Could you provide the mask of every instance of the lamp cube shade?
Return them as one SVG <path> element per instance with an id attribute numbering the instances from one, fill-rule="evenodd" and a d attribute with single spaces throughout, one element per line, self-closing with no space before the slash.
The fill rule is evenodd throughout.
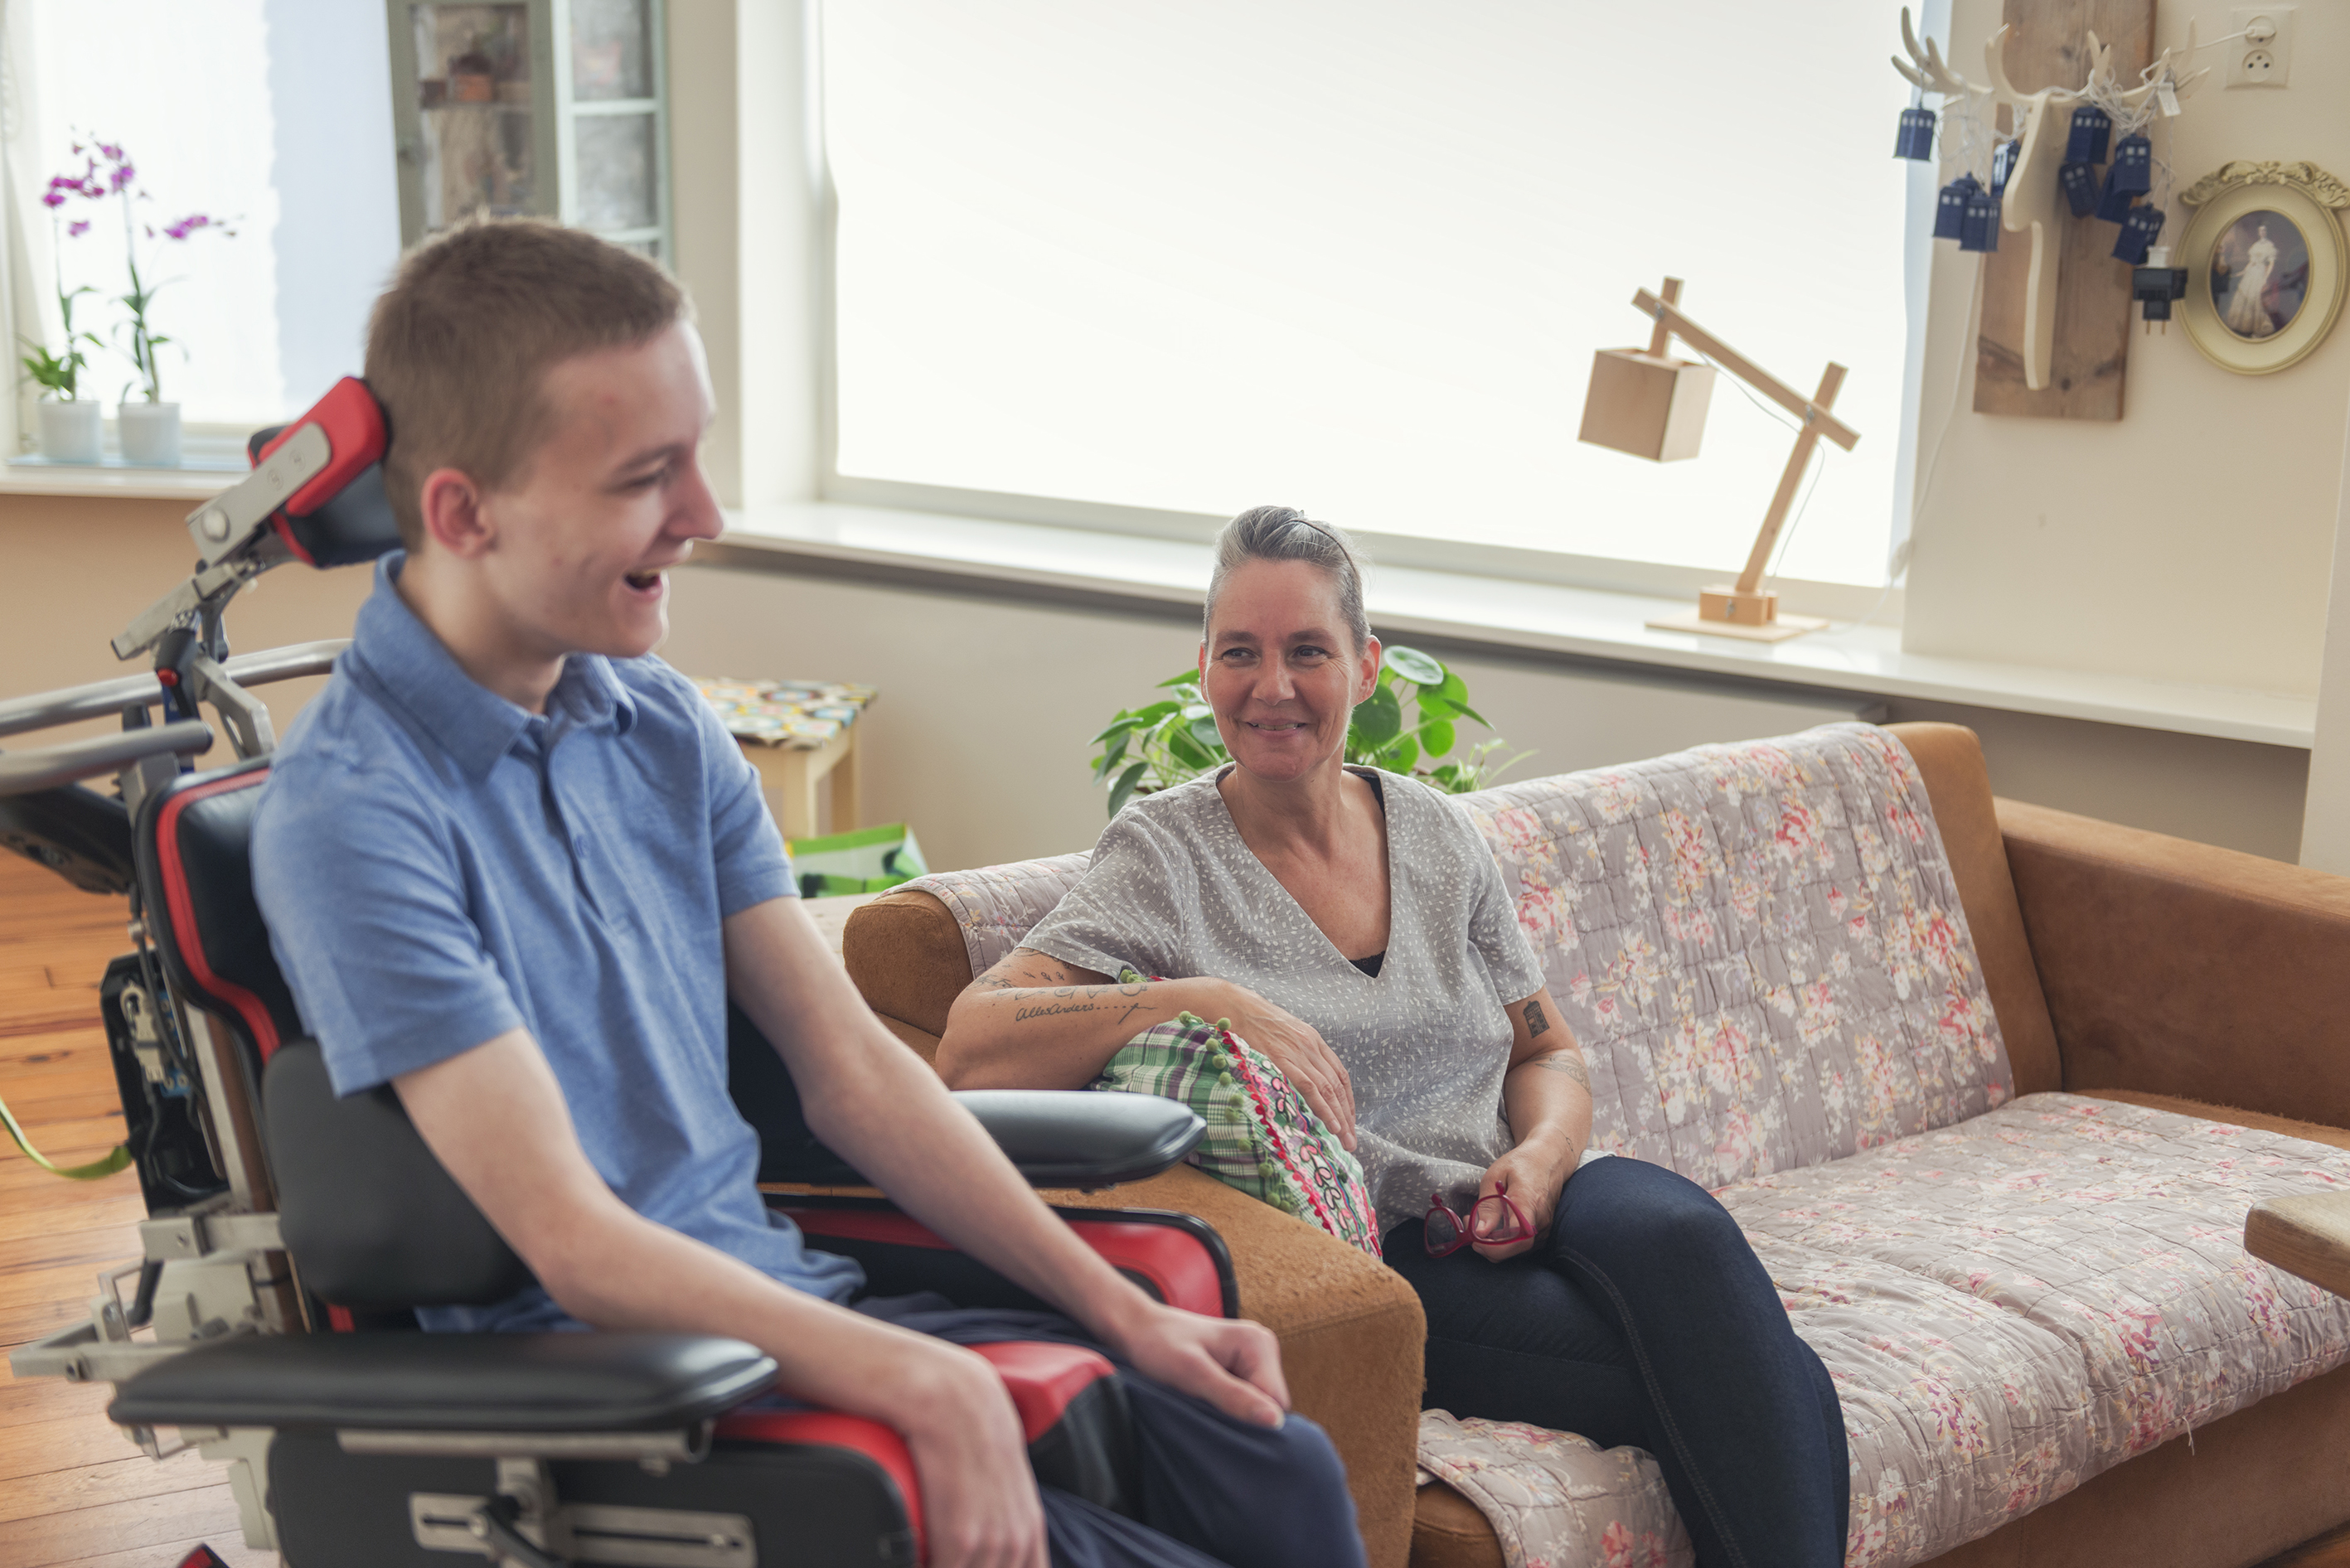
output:
<path id="1" fill-rule="evenodd" d="M 1596 356 L 1578 439 L 1653 461 L 1669 462 L 1697 457 L 1716 372 L 1711 365 L 1651 355 L 1641 348 L 1600 349 Z"/>

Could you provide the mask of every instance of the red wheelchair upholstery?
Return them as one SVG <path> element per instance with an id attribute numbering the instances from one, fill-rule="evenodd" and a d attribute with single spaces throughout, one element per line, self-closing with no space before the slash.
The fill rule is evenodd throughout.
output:
<path id="1" fill-rule="evenodd" d="M 530 1272 L 426 1149 L 389 1086 L 338 1099 L 273 958 L 251 886 L 245 849 L 265 762 L 180 778 L 150 798 L 140 815 L 136 853 L 141 892 L 171 987 L 219 1021 L 260 1088 L 260 1120 L 284 1237 L 311 1322 L 349 1332 L 233 1339 L 192 1349 L 124 1383 L 109 1414 L 123 1426 L 234 1426 L 275 1431 L 267 1467 L 275 1517 L 287 1568 L 435 1568 L 449 1557 L 417 1542 L 418 1498 L 495 1496 L 503 1471 L 478 1452 L 352 1452 L 351 1433 L 429 1433 L 463 1449 L 465 1433 L 517 1434 L 541 1443 L 575 1435 L 709 1426 L 707 1457 L 653 1474 L 638 1463 L 591 1457 L 548 1465 L 557 1493 L 581 1507 L 702 1511 L 738 1519 L 764 1542 L 760 1562 L 868 1566 L 920 1560 L 920 1501 L 910 1455 L 899 1433 L 850 1415 L 759 1404 L 775 1366 L 753 1347 L 711 1337 L 600 1334 L 437 1335 L 401 1331 L 414 1306 L 494 1303 L 529 1283 Z M 1131 1430 L 1116 1367 L 1097 1351 L 1026 1341 L 976 1347 L 1005 1380 L 1041 1479 L 1123 1512 L 1137 1508 Z M 796 1197 L 772 1199 L 822 1247 L 858 1258 L 878 1294 L 936 1289 L 961 1305 L 1045 1306 L 879 1199 Z M 1065 1211 L 1078 1233 L 1130 1278 L 1171 1304 L 1226 1316 L 1237 1310 L 1231 1262 L 1214 1232 L 1191 1215 L 1090 1210 Z M 839 1178 L 847 1168 L 813 1139 L 777 1055 L 737 1012 L 734 1041 L 736 1097 L 764 1139 L 763 1178 Z M 1145 1107 L 1120 1096 L 1072 1096 L 1115 1116 Z"/>

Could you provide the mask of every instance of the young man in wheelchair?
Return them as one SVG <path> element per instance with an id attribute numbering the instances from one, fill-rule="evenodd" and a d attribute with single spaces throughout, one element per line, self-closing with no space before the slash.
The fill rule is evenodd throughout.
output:
<path id="1" fill-rule="evenodd" d="M 528 221 L 464 227 L 411 254 L 373 315 L 365 371 L 392 432 L 384 473 L 407 550 L 385 559 L 333 680 L 277 755 L 254 830 L 255 882 L 279 960 L 341 1095 L 390 1082 L 432 1152 L 535 1272 L 538 1286 L 494 1307 L 425 1312 L 428 1329 L 662 1328 L 733 1335 L 773 1355 L 790 1397 L 880 1420 L 904 1435 L 917 1466 L 934 1564 L 1262 1563 L 1359 1563 L 1352 1504 L 1326 1435 L 1285 1407 L 1275 1341 L 1261 1325 L 1178 1312 L 1129 1285 L 1047 1210 L 926 1065 L 876 1022 L 802 910 L 754 774 L 689 682 L 650 655 L 666 636 L 666 571 L 722 525 L 696 459 L 712 397 L 682 294 L 655 265 L 581 234 Z M 855 1263 L 810 1249 L 754 1189 L 759 1142 L 728 1098 L 725 1003 L 730 993 L 785 1058 L 815 1133 L 938 1234 L 1055 1305 L 1126 1367 L 1152 1531 L 1035 1484 L 1014 1406 L 992 1366 L 957 1343 L 1038 1336 L 921 1298 L 864 1300 Z"/>

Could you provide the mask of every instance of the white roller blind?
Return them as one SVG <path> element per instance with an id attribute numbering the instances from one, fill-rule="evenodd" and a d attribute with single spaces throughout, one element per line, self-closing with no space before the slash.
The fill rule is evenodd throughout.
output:
<path id="1" fill-rule="evenodd" d="M 1852 368 L 1837 411 L 1865 436 L 1856 453 L 1832 452 L 1781 569 L 1794 576 L 1880 582 L 1892 505 L 1905 343 L 1902 285 L 1905 167 L 1888 155 L 1903 88 L 1886 62 L 1898 26 L 1887 0 L 1594 5 L 1540 0 L 829 0 L 824 16 L 827 145 L 837 190 L 838 470 L 847 476 L 1209 513 L 1276 501 L 1370 529 L 1729 569 L 1742 564 L 1793 436 L 1722 383 L 1698 461 L 1659 466 L 1575 441 L 1593 349 L 1646 342 L 1632 292 L 1681 275 L 1693 317 L 1805 392 L 1831 358 Z"/>

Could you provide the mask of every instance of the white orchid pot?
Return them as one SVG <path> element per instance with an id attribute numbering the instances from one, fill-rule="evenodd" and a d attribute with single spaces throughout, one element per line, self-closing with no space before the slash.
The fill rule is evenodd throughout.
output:
<path id="1" fill-rule="evenodd" d="M 61 400 L 45 398 L 37 405 L 37 436 L 39 454 L 48 462 L 96 465 L 101 458 L 101 406 L 94 400 Z"/>
<path id="2" fill-rule="evenodd" d="M 174 402 L 124 402 L 118 408 L 118 430 L 123 460 L 130 464 L 142 466 L 178 466 L 182 462 L 181 406 Z"/>

